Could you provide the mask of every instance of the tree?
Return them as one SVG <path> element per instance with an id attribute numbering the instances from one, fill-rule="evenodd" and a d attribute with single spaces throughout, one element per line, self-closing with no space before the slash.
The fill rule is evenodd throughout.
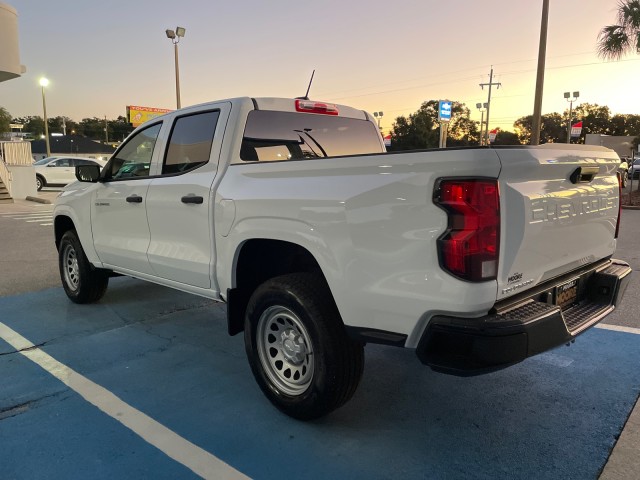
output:
<path id="1" fill-rule="evenodd" d="M 10 132 L 10 125 L 12 118 L 8 111 L 3 107 L 0 107 L 0 133 Z"/>
<path id="2" fill-rule="evenodd" d="M 417 112 L 410 114 L 408 118 L 403 116 L 397 117 L 392 127 L 390 151 L 436 148 L 439 146 L 439 132 L 438 111 L 439 105 L 437 100 L 430 100 L 422 104 Z M 478 128 L 478 122 L 470 120 L 470 110 L 463 104 L 453 101 L 452 108 L 452 116 L 448 128 L 448 136 L 447 145 L 452 146 L 462 146 L 475 144 L 479 141 Z"/>
<path id="3" fill-rule="evenodd" d="M 574 122 L 582 120 L 583 124 L 581 135 L 577 143 L 584 143 L 587 134 L 605 134 L 610 135 L 613 129 L 612 127 L 610 109 L 605 106 L 600 106 L 596 104 L 583 103 L 574 108 Z"/>
<path id="4" fill-rule="evenodd" d="M 99 141 L 103 141 L 105 137 L 104 130 L 105 127 L 104 120 L 97 117 L 90 118 L 86 118 L 82 119 L 79 125 L 79 131 L 77 132 L 91 139 Z"/>
<path id="5" fill-rule="evenodd" d="M 640 0 L 619 0 L 618 5 L 617 24 L 605 26 L 601 31 L 598 37 L 598 53 L 602 58 L 607 59 L 619 60 L 624 54 L 633 49 L 636 53 L 640 53 Z"/>
<path id="6" fill-rule="evenodd" d="M 549 143 L 557 143 L 566 142 L 566 121 L 563 121 L 563 117 L 558 113 L 554 112 L 549 114 L 542 115 L 541 120 L 540 144 Z M 533 115 L 530 115 L 520 118 L 514 122 L 514 126 L 517 136 L 522 144 L 530 144 L 531 140 Z"/>
<path id="7" fill-rule="evenodd" d="M 111 120 L 108 122 L 109 134 L 109 141 L 121 141 L 129 135 L 133 130 L 132 126 L 124 116 L 118 116 L 117 120 Z"/>
<path id="8" fill-rule="evenodd" d="M 492 145 L 521 145 L 519 138 L 517 134 L 513 132 L 500 130 L 497 134 L 494 142 L 492 142 Z"/>

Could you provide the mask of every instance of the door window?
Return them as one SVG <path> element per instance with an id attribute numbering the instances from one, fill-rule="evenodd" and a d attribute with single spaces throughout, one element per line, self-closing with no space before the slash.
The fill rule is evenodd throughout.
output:
<path id="1" fill-rule="evenodd" d="M 62 158 L 53 162 L 53 166 L 58 167 L 70 167 L 72 166 L 72 162 L 70 158 Z"/>
<path id="2" fill-rule="evenodd" d="M 152 158 L 158 135 L 162 124 L 158 123 L 142 130 L 129 139 L 114 155 L 110 162 L 108 170 L 105 177 L 106 180 L 131 179 L 133 178 L 148 177 Z"/>
<path id="3" fill-rule="evenodd" d="M 220 111 L 210 111 L 177 118 L 172 130 L 162 169 L 162 174 L 173 174 L 187 172 L 207 163 L 209 159 L 214 135 Z"/>

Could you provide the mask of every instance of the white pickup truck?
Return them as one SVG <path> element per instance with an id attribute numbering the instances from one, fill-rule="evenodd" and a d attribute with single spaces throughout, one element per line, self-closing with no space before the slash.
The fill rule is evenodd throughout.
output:
<path id="1" fill-rule="evenodd" d="M 247 356 L 258 385 L 277 408 L 298 419 L 318 418 L 351 399 L 362 375 L 365 343 L 379 343 L 415 349 L 420 361 L 439 371 L 467 376 L 498 369 L 570 341 L 613 311 L 623 293 L 631 270 L 626 263 L 613 259 L 620 215 L 619 159 L 613 151 L 595 146 L 486 147 L 387 153 L 373 116 L 361 110 L 304 99 L 238 98 L 184 108 L 152 120 L 136 129 L 120 146 L 101 173 L 96 166 L 76 167 L 77 182 L 65 187 L 54 207 L 55 237 L 63 286 L 70 300 L 79 303 L 95 302 L 104 295 L 110 275 L 127 275 L 227 303 L 229 334 L 244 332 Z"/>

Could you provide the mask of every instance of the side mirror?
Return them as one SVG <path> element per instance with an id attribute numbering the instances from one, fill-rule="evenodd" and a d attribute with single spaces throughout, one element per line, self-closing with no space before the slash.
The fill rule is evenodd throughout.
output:
<path id="1" fill-rule="evenodd" d="M 75 167 L 75 175 L 77 179 L 81 182 L 95 183 L 99 181 L 100 175 L 100 165 L 82 165 Z"/>

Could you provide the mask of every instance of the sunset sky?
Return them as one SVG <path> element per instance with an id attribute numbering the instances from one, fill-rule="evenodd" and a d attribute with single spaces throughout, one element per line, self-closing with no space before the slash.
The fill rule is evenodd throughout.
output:
<path id="1" fill-rule="evenodd" d="M 238 96 L 266 96 L 293 97 L 303 95 L 313 68 L 317 71 L 309 97 L 385 113 L 381 124 L 386 132 L 396 117 L 416 111 L 424 100 L 445 98 L 466 103 L 477 121 L 481 117 L 474 104 L 488 100 L 478 83 L 487 82 L 491 64 L 501 88 L 494 91 L 490 126 L 511 130 L 515 119 L 533 113 L 533 108 L 542 0 L 453 0 L 445 1 L 317 0 L 310 2 L 287 0 L 182 1 L 123 0 L 95 1 L 85 0 L 1 0 L 18 10 L 21 60 L 28 72 L 18 79 L 0 83 L 0 104 L 14 116 L 43 115 L 38 79 L 45 75 L 51 82 L 46 92 L 48 116 L 64 115 L 78 121 L 85 117 L 124 115 L 126 104 L 175 109 L 173 44 L 165 37 L 165 28 L 186 27 L 186 36 L 179 44 L 182 106 Z M 579 101 L 609 106 L 613 113 L 640 114 L 640 55 L 632 54 L 617 62 L 603 62 L 595 53 L 599 29 L 615 21 L 617 0 L 550 0 L 550 8 L 543 113 L 564 111 L 569 105 L 562 96 L 565 91 L 580 91 Z"/>

